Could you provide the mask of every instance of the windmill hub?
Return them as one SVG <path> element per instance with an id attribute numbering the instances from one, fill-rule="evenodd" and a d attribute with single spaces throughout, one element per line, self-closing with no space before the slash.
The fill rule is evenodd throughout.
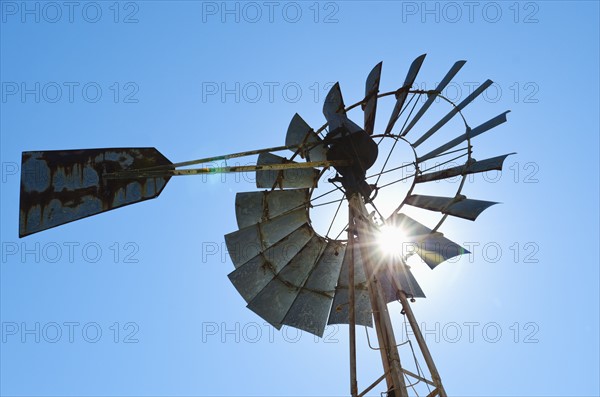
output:
<path id="1" fill-rule="evenodd" d="M 342 136 L 333 141 L 327 153 L 327 159 L 331 161 L 349 161 L 352 165 L 344 166 L 335 166 L 336 170 L 341 176 L 333 179 L 341 182 L 349 197 L 354 193 L 361 193 L 365 198 L 369 198 L 373 188 L 365 181 L 367 170 L 376 162 L 378 153 L 378 146 L 371 137 L 362 129 L 351 133 L 346 127 L 341 127 L 331 132 L 329 136 Z"/>

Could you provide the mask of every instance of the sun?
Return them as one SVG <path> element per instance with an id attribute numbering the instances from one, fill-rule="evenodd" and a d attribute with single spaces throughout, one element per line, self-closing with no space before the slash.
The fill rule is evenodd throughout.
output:
<path id="1" fill-rule="evenodd" d="M 378 248 L 384 255 L 388 256 L 401 257 L 403 249 L 403 244 L 406 240 L 406 236 L 404 232 L 401 228 L 385 225 L 384 225 L 379 228 L 379 232 L 377 238 L 377 242 Z"/>

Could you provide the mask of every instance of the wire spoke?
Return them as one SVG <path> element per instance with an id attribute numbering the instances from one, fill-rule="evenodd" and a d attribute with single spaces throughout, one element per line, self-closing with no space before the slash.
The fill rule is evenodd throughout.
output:
<path id="1" fill-rule="evenodd" d="M 392 147 L 388 153 L 388 154 L 380 172 L 375 182 L 375 186 L 378 183 L 381 177 L 381 176 L 385 169 L 393 151 L 395 148 L 398 142 L 397 138 L 392 146 Z"/>
<path id="2" fill-rule="evenodd" d="M 339 238 L 345 230 L 346 230 L 349 225 L 349 223 L 346 223 L 346 224 L 335 238 L 334 240 L 338 240 Z"/>
<path id="3" fill-rule="evenodd" d="M 312 208 L 314 208 L 327 205 L 330 204 L 336 203 L 338 202 L 342 202 L 345 198 L 346 197 L 342 197 L 341 199 L 334 200 L 323 203 L 319 203 L 319 204 L 312 205 Z"/>
<path id="4" fill-rule="evenodd" d="M 413 177 L 413 175 L 409 175 L 411 176 L 404 177 L 386 184 L 379 187 L 377 188 L 381 189 L 400 182 L 411 178 Z"/>
<path id="5" fill-rule="evenodd" d="M 421 171 L 422 172 L 426 172 L 430 170 L 458 159 L 467 155 L 467 153 L 461 155 L 441 163 Z M 380 189 L 384 188 L 397 183 L 408 179 L 412 177 L 412 175 L 406 177 L 404 177 L 386 184 L 378 187 Z"/>
<path id="6" fill-rule="evenodd" d="M 334 215 L 332 220 L 327 231 L 326 236 L 326 237 L 330 235 L 329 234 L 334 224 L 338 214 L 343 202 L 343 198 L 342 200 L 340 200 Z"/>
<path id="7" fill-rule="evenodd" d="M 374 177 L 377 176 L 391 172 L 396 171 L 403 168 L 410 166 L 414 166 L 414 162 L 412 162 L 410 163 L 404 164 L 404 165 L 389 169 L 382 172 L 371 175 L 366 177 L 365 179 L 369 179 Z"/>
<path id="8" fill-rule="evenodd" d="M 421 171 L 421 173 L 423 173 L 438 167 L 449 163 L 460 158 L 465 156 L 469 154 L 468 153 L 464 153 L 451 159 L 444 162 L 440 163 L 428 168 Z"/>
<path id="9" fill-rule="evenodd" d="M 401 136 L 405 135 L 403 132 L 409 120 L 419 101 L 419 99 L 422 94 L 418 94 L 417 99 L 414 104 L 405 121 L 400 131 L 399 135 Z M 415 96 L 417 95 L 413 95 L 413 97 Z"/>
<path id="10" fill-rule="evenodd" d="M 338 190 L 339 188 L 336 184 L 336 188 L 331 190 L 316 197 L 310 199 L 310 202 L 314 201 L 325 196 L 330 194 Z"/>
<path id="11" fill-rule="evenodd" d="M 458 152 L 466 150 L 469 150 L 469 147 L 465 147 L 467 148 L 461 148 L 450 151 L 445 152 L 432 157 L 431 158 L 431 159 L 435 159 L 436 158 L 441 157 Z"/>

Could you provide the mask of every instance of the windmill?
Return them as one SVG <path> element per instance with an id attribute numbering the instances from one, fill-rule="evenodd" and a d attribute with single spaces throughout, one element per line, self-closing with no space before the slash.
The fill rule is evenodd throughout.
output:
<path id="1" fill-rule="evenodd" d="M 457 104 L 441 94 L 466 62 L 456 62 L 433 91 L 412 88 L 425 58 L 423 54 L 413 61 L 401 88 L 380 93 L 381 62 L 367 76 L 364 98 L 349 106 L 345 105 L 339 83 L 332 86 L 322 107 L 326 123 L 315 131 L 297 113 L 291 120 L 285 140 L 285 145 L 177 163 L 173 163 L 154 148 L 122 148 L 24 152 L 22 156 L 19 231 L 21 237 L 110 210 L 157 197 L 172 176 L 235 172 L 255 172 L 258 191 L 236 193 L 235 208 L 238 230 L 226 235 L 225 240 L 235 269 L 227 276 L 252 310 L 279 330 L 284 324 L 322 337 L 327 324 L 348 324 L 350 337 L 350 390 L 352 396 L 363 396 L 385 379 L 389 396 L 408 396 L 415 383 L 426 384 L 429 396 L 447 396 L 443 385 L 409 302 L 425 296 L 408 265 L 410 258 L 418 257 L 432 269 L 447 260 L 469 252 L 438 231 L 448 216 L 474 220 L 494 202 L 466 198 L 462 193 L 467 177 L 472 174 L 501 169 L 508 154 L 477 161 L 473 157 L 472 139 L 506 121 L 507 111 L 473 128 L 467 122 L 462 110 L 493 83 L 489 79 Z M 359 393 L 356 372 L 356 325 L 375 327 L 384 371 L 379 379 Z M 399 300 L 429 372 L 429 379 L 418 366 L 416 373 L 403 367 L 387 304 Z M 310 213 L 324 197 L 335 192 L 341 199 L 323 203 L 337 205 L 334 221 L 344 201 L 348 203 L 347 221 L 338 235 L 329 235 L 332 223 L 326 233 L 320 234 L 313 228 Z M 379 192 L 391 185 L 404 180 L 411 181 L 409 189 L 389 216 L 383 216 L 376 204 Z M 376 247 L 385 228 L 403 232 L 396 244 L 411 243 L 412 251 L 388 254 Z M 459 178 L 458 188 L 450 197 L 418 194 L 422 186 L 450 178 Z M 453 120 L 461 119 L 463 132 L 427 151 L 420 149 Z M 258 154 L 257 165 L 189 168 L 185 167 Z M 395 100 L 390 118 L 382 132 L 375 127 L 378 102 L 382 98 Z M 386 168 L 397 143 L 408 145 L 414 157 L 403 165 Z M 431 229 L 407 214 L 407 206 L 437 213 L 440 218 Z M 439 104 L 448 106 L 443 116 L 431 126 L 422 129 L 420 121 L 428 110 Z M 370 172 L 381 158 L 382 142 L 392 142 L 380 172 Z M 362 107 L 364 120 L 361 127 L 350 118 L 349 111 Z M 381 184 L 380 177 L 402 169 L 403 177 Z M 334 188 L 323 194 L 316 194 L 319 183 Z M 443 158 L 444 162 L 426 168 L 426 162 Z M 276 152 L 292 152 L 288 159 Z M 454 162 L 460 164 L 440 169 L 434 169 Z M 330 178 L 325 175 L 328 170 L 336 173 Z"/>

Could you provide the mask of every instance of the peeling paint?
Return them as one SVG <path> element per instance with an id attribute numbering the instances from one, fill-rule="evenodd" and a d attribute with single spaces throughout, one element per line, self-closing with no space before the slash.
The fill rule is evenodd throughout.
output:
<path id="1" fill-rule="evenodd" d="M 116 148 L 114 149 L 100 149 L 24 152 L 22 159 L 19 233 L 21 237 L 76 220 L 126 205 L 157 197 L 168 181 L 170 177 L 153 177 L 103 180 L 102 175 L 106 173 L 138 169 L 160 165 L 173 164 L 154 148 Z"/>

